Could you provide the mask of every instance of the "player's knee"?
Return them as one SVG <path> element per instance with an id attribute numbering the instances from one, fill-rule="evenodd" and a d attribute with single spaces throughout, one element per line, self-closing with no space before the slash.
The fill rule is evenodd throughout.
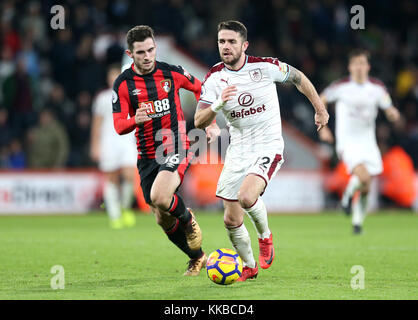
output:
<path id="1" fill-rule="evenodd" d="M 243 208 L 249 208 L 254 204 L 258 197 L 255 196 L 250 194 L 249 192 L 244 191 L 240 191 L 238 194 L 238 200 L 240 204 Z"/>
<path id="2" fill-rule="evenodd" d="M 359 178 L 362 185 L 362 190 L 365 191 L 369 192 L 368 191 L 370 187 L 371 181 L 371 177 L 369 173 L 367 172 L 363 172 L 363 173 Z"/>
<path id="3" fill-rule="evenodd" d="M 360 181 L 363 185 L 366 184 L 370 183 L 371 177 L 365 166 L 361 164 L 362 165 L 358 165 L 354 170 L 354 174 L 358 177 Z"/>
<path id="4" fill-rule="evenodd" d="M 161 210 L 163 210 L 167 211 L 170 205 L 172 197 L 166 195 L 166 194 L 159 192 L 151 192 L 151 198 L 152 204 Z"/>
<path id="5" fill-rule="evenodd" d="M 241 221 L 233 219 L 228 218 L 224 218 L 224 224 L 227 229 L 235 228 L 240 226 L 241 225 L 243 221 Z"/>
<path id="6" fill-rule="evenodd" d="M 243 218 L 241 217 L 235 217 L 231 215 L 224 215 L 224 223 L 226 228 L 232 228 L 240 226 L 243 222 Z"/>
<path id="7" fill-rule="evenodd" d="M 371 179 L 370 181 L 370 179 L 368 180 L 364 180 L 366 181 L 362 182 L 361 192 L 365 194 L 368 194 L 370 190 Z"/>

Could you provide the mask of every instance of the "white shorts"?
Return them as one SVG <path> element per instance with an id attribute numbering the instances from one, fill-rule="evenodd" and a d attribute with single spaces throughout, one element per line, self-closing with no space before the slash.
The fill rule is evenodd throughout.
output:
<path id="1" fill-rule="evenodd" d="M 117 141 L 113 141 L 113 143 L 103 141 L 101 147 L 101 153 L 99 163 L 99 169 L 104 172 L 108 172 L 115 171 L 122 168 L 129 167 L 136 167 L 137 165 L 138 153 L 135 144 L 129 139 L 124 139 L 129 137 L 121 136 Z"/>
<path id="2" fill-rule="evenodd" d="M 347 168 L 351 174 L 353 170 L 357 165 L 362 164 L 365 166 L 370 175 L 374 176 L 379 174 L 383 171 L 383 167 L 381 155 L 379 150 L 376 144 L 349 144 L 339 148 L 337 152 L 339 159 L 343 161 L 347 167 Z"/>
<path id="3" fill-rule="evenodd" d="M 256 152 L 249 155 L 242 155 L 230 152 L 229 147 L 228 149 L 223 169 L 219 178 L 217 186 L 216 196 L 222 199 L 234 201 L 238 200 L 238 192 L 245 177 L 249 174 L 255 174 L 264 180 L 267 188 L 268 183 L 277 173 L 284 161 L 283 155 L 283 149 L 268 150 Z"/>

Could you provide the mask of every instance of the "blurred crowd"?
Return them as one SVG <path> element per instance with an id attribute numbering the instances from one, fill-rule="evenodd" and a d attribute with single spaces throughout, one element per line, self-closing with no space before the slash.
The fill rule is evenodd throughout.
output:
<path id="1" fill-rule="evenodd" d="M 402 121 L 395 127 L 390 126 L 382 116 L 378 118 L 377 135 L 383 153 L 392 145 L 400 145 L 412 158 L 418 169 L 418 84 L 417 79 L 418 3 L 413 0 L 365 2 L 365 30 L 350 29 L 350 7 L 356 3 L 335 0 L 309 1 L 273 0 L 269 1 L 237 0 L 222 1 L 218 0 L 155 0 L 151 1 L 105 0 L 78 1 L 72 0 L 61 2 L 65 10 L 65 30 L 55 30 L 50 26 L 52 1 L 34 1 L 2 0 L 1 5 L 0 53 L 0 168 L 41 168 L 84 167 L 93 165 L 89 157 L 89 142 L 92 113 L 92 101 L 97 93 L 105 87 L 105 74 L 108 66 L 121 60 L 125 46 L 125 34 L 133 25 L 146 24 L 152 26 L 158 35 L 172 35 L 178 44 L 209 67 L 219 61 L 216 40 L 216 26 L 220 20 L 238 19 L 248 27 L 250 45 L 248 53 L 252 55 L 277 57 L 303 71 L 320 91 L 333 81 L 346 75 L 347 53 L 355 47 L 367 48 L 371 53 L 372 75 L 385 83 L 396 106 L 402 113 Z M 278 86 L 283 119 L 317 141 L 313 118 L 313 111 L 307 100 L 291 86 Z"/>

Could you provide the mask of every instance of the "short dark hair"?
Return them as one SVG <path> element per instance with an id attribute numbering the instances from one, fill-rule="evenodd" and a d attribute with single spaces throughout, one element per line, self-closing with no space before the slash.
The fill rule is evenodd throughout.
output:
<path id="1" fill-rule="evenodd" d="M 365 56 L 368 62 L 370 61 L 370 52 L 365 49 L 355 49 L 351 51 L 348 56 L 348 60 L 349 62 L 354 58 L 360 56 Z"/>
<path id="2" fill-rule="evenodd" d="M 133 43 L 136 42 L 142 42 L 149 38 L 152 38 L 155 42 L 154 36 L 154 32 L 152 28 L 146 25 L 140 25 L 134 27 L 128 31 L 126 38 L 127 43 L 129 50 L 133 51 Z"/>
<path id="3" fill-rule="evenodd" d="M 222 30 L 232 30 L 240 34 L 244 41 L 248 40 L 247 39 L 247 30 L 244 24 L 238 21 L 232 20 L 228 20 L 230 21 L 224 21 L 219 23 L 218 26 L 218 32 Z"/>

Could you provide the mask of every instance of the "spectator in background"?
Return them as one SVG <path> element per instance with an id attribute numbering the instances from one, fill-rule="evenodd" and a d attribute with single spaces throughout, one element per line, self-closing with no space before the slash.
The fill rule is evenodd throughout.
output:
<path id="1" fill-rule="evenodd" d="M 63 168 L 66 164 L 69 151 L 69 145 L 68 136 L 64 128 L 57 120 L 52 110 L 46 108 L 40 111 L 38 124 L 33 129 L 29 130 L 27 137 L 27 155 L 28 163 L 30 168 Z"/>
<path id="2" fill-rule="evenodd" d="M 26 62 L 23 56 L 18 58 L 15 72 L 5 79 L 3 83 L 3 104 L 9 111 L 9 116 L 13 126 L 17 130 L 19 134 L 23 134 L 26 129 L 34 124 L 36 120 L 36 113 L 33 107 L 34 93 L 32 80 L 27 71 L 26 66 Z"/>
<path id="3" fill-rule="evenodd" d="M 8 167 L 8 163 L 9 151 L 7 146 L 0 146 L 0 168 L 6 168 Z"/>
<path id="4" fill-rule="evenodd" d="M 11 17 L 5 17 L 3 16 L 1 21 L 2 39 L 2 47 L 6 47 L 10 49 L 11 49 L 13 56 L 17 54 L 21 47 L 20 38 L 19 34 L 16 29 L 13 25 Z"/>
<path id="5" fill-rule="evenodd" d="M 85 167 L 93 165 L 89 156 L 89 141 L 91 122 L 91 108 L 92 98 L 89 92 L 83 91 L 77 95 L 77 103 L 74 114 L 70 131 L 71 149 L 68 165 L 72 167 Z"/>
<path id="6" fill-rule="evenodd" d="M 78 46 L 76 50 L 75 71 L 75 76 L 78 82 L 72 85 L 75 86 L 77 93 L 84 91 L 88 91 L 90 95 L 94 95 L 105 83 L 104 82 L 105 74 L 103 73 L 103 69 L 100 63 L 94 58 L 93 53 L 93 36 L 90 34 L 85 34 L 80 40 Z"/>
<path id="7" fill-rule="evenodd" d="M 9 117 L 8 116 L 8 111 L 4 108 L 0 108 L 0 147 L 4 147 L 8 145 L 11 141 L 15 134 L 12 127 L 10 125 L 8 121 Z"/>
<path id="8" fill-rule="evenodd" d="M 53 69 L 53 74 L 54 78 L 58 83 L 62 84 L 66 92 L 71 95 L 75 94 L 74 86 L 75 82 L 74 72 L 75 62 L 75 48 L 72 42 L 72 33 L 70 28 L 65 28 L 67 29 L 56 31 L 56 38 L 50 50 L 49 54 Z"/>
<path id="9" fill-rule="evenodd" d="M 20 26 L 23 34 L 30 34 L 34 41 L 34 45 L 38 47 L 42 47 L 46 40 L 46 25 L 44 19 L 41 15 L 41 3 L 38 1 L 31 1 L 27 7 L 26 14 L 21 21 Z"/>
<path id="10" fill-rule="evenodd" d="M 15 69 L 15 64 L 14 62 L 12 50 L 8 47 L 3 47 L 1 51 L 0 68 L 0 101 L 3 101 L 3 82 L 10 76 L 14 73 Z"/>
<path id="11" fill-rule="evenodd" d="M 26 166 L 26 161 L 25 156 L 20 139 L 14 138 L 11 142 L 9 146 L 9 152 L 7 160 L 7 167 L 11 169 L 24 169 Z"/>
<path id="12" fill-rule="evenodd" d="M 57 114 L 57 118 L 65 127 L 69 133 L 73 125 L 73 121 L 75 112 L 75 105 L 67 96 L 62 85 L 58 83 L 54 83 L 52 89 L 49 94 L 48 100 L 46 105 L 51 109 Z"/>

